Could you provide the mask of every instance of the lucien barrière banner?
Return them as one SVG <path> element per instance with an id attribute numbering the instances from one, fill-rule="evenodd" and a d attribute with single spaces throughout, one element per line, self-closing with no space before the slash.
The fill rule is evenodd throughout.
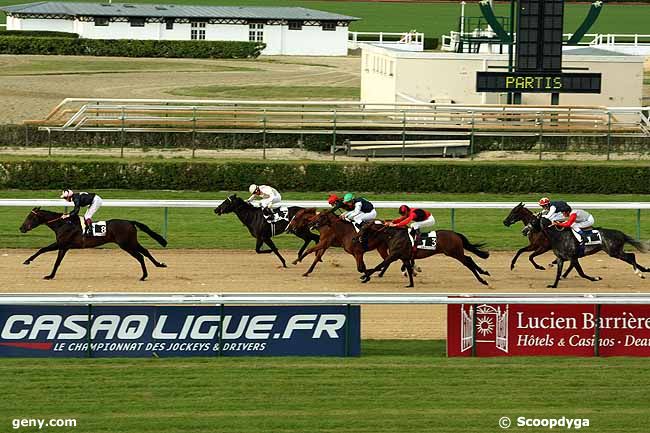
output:
<path id="1" fill-rule="evenodd" d="M 464 304 L 448 305 L 447 352 L 449 356 L 645 356 L 650 356 L 650 305 L 568 305 L 482 304 L 478 305 Z"/>

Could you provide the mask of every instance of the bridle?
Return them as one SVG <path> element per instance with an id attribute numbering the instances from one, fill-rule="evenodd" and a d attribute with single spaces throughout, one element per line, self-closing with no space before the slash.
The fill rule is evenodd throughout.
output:
<path id="1" fill-rule="evenodd" d="M 46 225 L 48 225 L 53 222 L 57 221 L 63 218 L 63 215 L 60 215 L 60 216 L 51 220 L 45 222 Z M 30 212 L 38 217 L 40 215 L 34 210 L 33 210 Z"/>

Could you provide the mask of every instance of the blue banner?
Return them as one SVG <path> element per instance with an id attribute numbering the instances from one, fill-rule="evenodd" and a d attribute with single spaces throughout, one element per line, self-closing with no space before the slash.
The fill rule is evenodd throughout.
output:
<path id="1" fill-rule="evenodd" d="M 188 307 L 166 306 L 111 306 L 107 307 L 89 306 L 66 307 L 44 306 L 0 306 L 0 357 L 124 357 L 237 356 L 360 356 L 360 306 L 206 306 Z"/>

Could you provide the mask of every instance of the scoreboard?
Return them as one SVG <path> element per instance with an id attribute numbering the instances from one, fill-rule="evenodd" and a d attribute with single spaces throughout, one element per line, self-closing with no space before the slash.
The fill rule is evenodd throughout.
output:
<path id="1" fill-rule="evenodd" d="M 594 73 L 530 72 L 477 72 L 476 92 L 510 92 L 533 93 L 601 93 L 601 73 Z"/>

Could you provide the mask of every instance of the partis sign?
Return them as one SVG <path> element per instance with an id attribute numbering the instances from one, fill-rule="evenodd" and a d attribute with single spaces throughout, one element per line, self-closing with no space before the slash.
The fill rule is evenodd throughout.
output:
<path id="1" fill-rule="evenodd" d="M 650 305 L 601 305 L 530 305 L 484 304 L 480 305 L 458 304 L 448 306 L 448 331 L 447 350 L 449 356 L 487 356 L 548 355 L 593 356 L 597 354 L 603 356 L 650 356 Z"/>

